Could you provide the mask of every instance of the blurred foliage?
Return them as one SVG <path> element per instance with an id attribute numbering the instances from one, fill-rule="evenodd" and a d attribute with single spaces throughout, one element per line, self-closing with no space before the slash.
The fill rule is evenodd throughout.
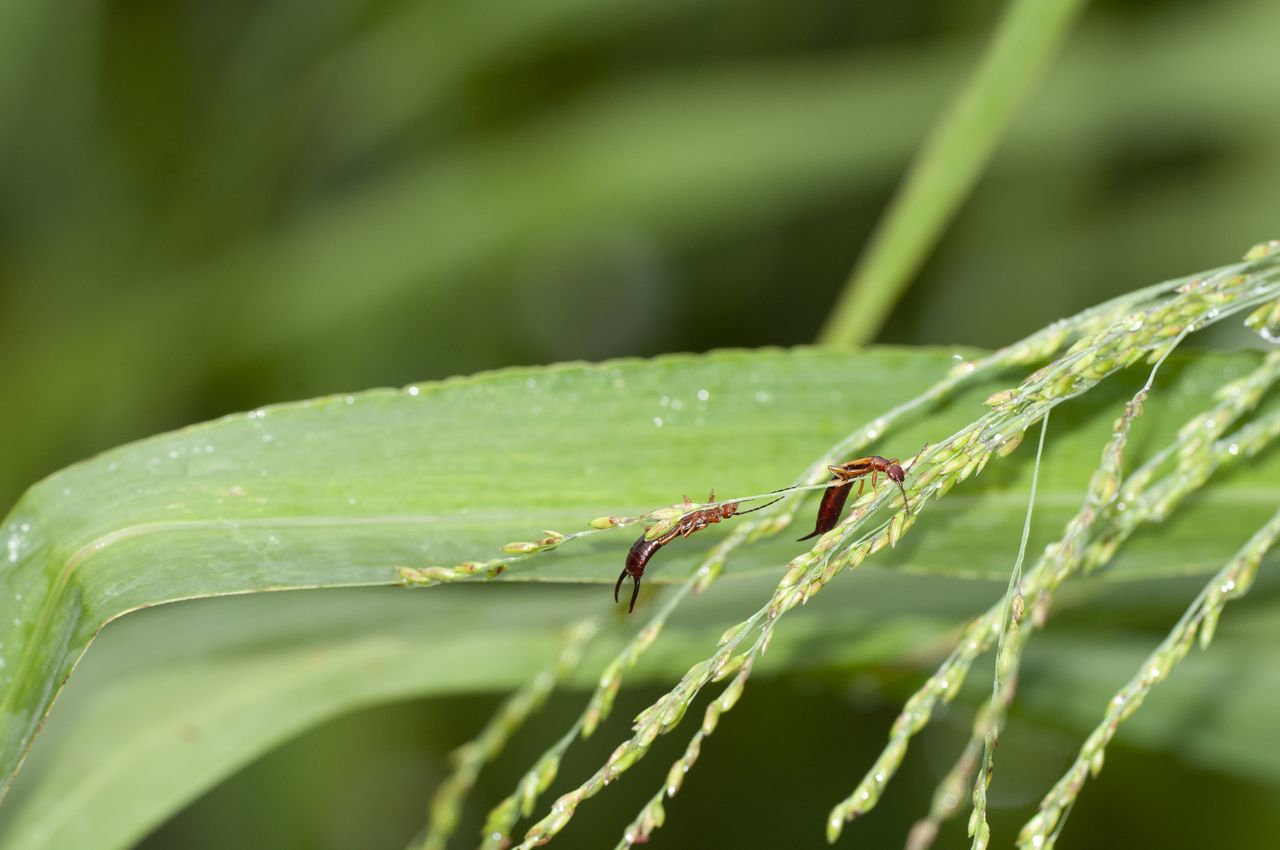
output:
<path id="1" fill-rule="evenodd" d="M 811 341 L 918 141 L 976 57 L 1001 4 L 921 0 L 893 4 L 700 0 L 289 0 L 206 2 L 18 0 L 0 5 L 0 393 L 4 399 L 0 499 L 7 508 L 31 482 L 70 462 L 133 438 L 268 402 L 527 363 Z M 1000 344 L 1120 291 L 1219 262 L 1278 230 L 1273 198 L 1279 175 L 1279 6 L 1266 0 L 1094 2 L 955 222 L 882 332 L 882 342 Z M 241 826 L 244 846 L 325 846 L 283 826 L 323 811 L 364 811 L 426 799 L 425 767 L 460 741 L 431 733 L 451 712 L 485 712 L 481 698 L 391 708 L 323 731 L 259 765 L 158 834 L 148 847 L 187 846 Z M 1177 756 L 1114 756 L 1102 781 L 1118 801 L 1142 796 L 1248 836 L 1280 834 L 1257 786 L 1206 772 L 1176 799 L 1165 783 Z M 779 715 L 847 711 L 840 686 L 780 683 L 749 698 L 731 726 L 772 723 Z M 1112 829 L 1157 809 L 1106 808 L 1099 792 L 1075 814 L 1067 840 L 1087 847 L 1087 821 Z M 373 784 L 339 782 L 324 795 L 324 765 L 355 758 L 393 763 Z M 324 832 L 332 846 L 401 847 L 404 811 L 381 834 Z M 752 762 L 708 758 L 698 785 L 717 789 L 716 776 L 751 775 Z M 851 763 L 866 763 L 893 708 L 892 698 L 857 721 L 875 729 Z M 696 805 L 723 813 L 734 797 L 687 797 L 673 823 L 697 823 Z M 793 751 L 772 764 L 768 780 L 804 775 L 810 757 Z M 880 816 L 889 837 L 919 812 L 910 800 L 895 816 Z M 1189 824 L 1168 839 L 1206 834 Z"/>
<path id="2" fill-rule="evenodd" d="M 0 502 L 64 463 L 126 440 L 261 403 L 521 363 L 807 341 L 815 335 L 862 241 L 926 128 L 974 59 L 999 7 L 938 0 L 902 4 L 659 2 L 470 2 L 70 3 L 6 4 L 0 35 L 0 388 L 10 403 L 0 428 L 10 450 L 0 466 Z M 1275 229 L 1268 186 L 1277 180 L 1274 53 L 1280 9 L 1264 0 L 1222 3 L 1102 3 L 1090 9 L 963 213 L 882 335 L 883 341 L 997 344 L 1123 289 L 1215 263 Z"/>

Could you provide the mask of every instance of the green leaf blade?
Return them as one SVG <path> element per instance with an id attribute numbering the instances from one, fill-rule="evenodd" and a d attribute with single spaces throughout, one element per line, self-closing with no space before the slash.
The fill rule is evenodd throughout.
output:
<path id="1" fill-rule="evenodd" d="M 717 354 L 506 371 L 396 391 L 385 390 L 266 408 L 132 444 L 69 468 L 31 488 L 0 532 L 10 560 L 0 579 L 4 695 L 0 713 L 0 769 L 10 778 L 64 679 L 101 625 L 130 610 L 180 599 L 279 589 L 394 584 L 397 566 L 443 565 L 495 557 L 503 543 L 582 528 L 592 516 L 642 512 L 715 487 L 722 499 L 782 487 L 856 425 L 923 390 L 953 366 L 953 351 L 884 349 L 855 353 L 803 349 Z M 887 566 L 962 576 L 999 576 L 1008 566 L 1022 513 L 1028 473 L 1020 454 L 927 509 L 937 533 L 914 536 L 879 562 Z M 1043 528 L 1051 529 L 1074 510 L 1131 376 L 1125 376 L 1056 413 L 1043 475 Z M 1159 404 L 1171 415 L 1151 416 L 1146 445 L 1159 446 L 1225 381 L 1257 358 L 1241 355 L 1183 358 L 1162 374 Z M 587 539 L 515 566 L 502 579 L 612 583 L 633 534 L 620 532 Z M 1229 554 L 1215 536 L 1178 522 L 1122 555 L 1120 572 L 1140 576 L 1214 568 Z M 1276 502 L 1277 462 L 1271 457 L 1233 474 L 1193 507 L 1207 527 L 1233 527 Z M 980 383 L 887 437 L 879 452 L 904 456 L 973 419 L 996 382 Z M 660 552 L 647 577 L 652 584 L 682 579 L 723 531 L 711 530 Z M 783 535 L 747 548 L 727 566 L 729 576 L 778 571 L 801 548 Z"/>

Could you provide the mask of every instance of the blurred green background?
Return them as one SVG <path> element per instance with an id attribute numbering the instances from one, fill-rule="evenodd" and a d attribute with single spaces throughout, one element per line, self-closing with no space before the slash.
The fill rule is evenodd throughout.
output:
<path id="1" fill-rule="evenodd" d="M 897 3 L 738 0 L 285 0 L 204 2 L 21 0 L 0 5 L 0 395 L 3 399 L 0 501 L 7 509 L 27 485 L 63 465 L 131 439 L 266 403 L 525 364 L 812 341 L 922 136 L 974 64 L 1003 4 L 926 0 Z M 1093 3 L 1005 139 L 982 181 L 878 337 L 885 343 L 998 345 L 1121 291 L 1228 261 L 1280 230 L 1275 199 L 1280 183 L 1280 5 L 1263 0 L 1212 3 L 1117 0 Z M 327 727 L 266 758 L 161 829 L 146 847 L 403 847 L 447 753 L 494 703 L 481 695 L 380 709 Z M 759 682 L 711 751 L 658 842 L 699 847 L 697 824 L 765 788 L 795 814 L 796 846 L 815 846 L 826 806 L 846 789 L 810 761 L 829 735 L 822 723 L 804 752 L 757 754 L 748 747 L 771 722 L 851 712 L 863 734 L 842 759 L 868 764 L 910 678 L 885 693 L 880 674 L 851 689 L 846 680 Z M 1200 805 L 1206 843 L 1229 814 L 1241 835 L 1280 837 L 1272 788 L 1178 764 L 1176 755 L 1119 751 L 1068 827 L 1063 848 L 1141 843 L 1159 807 Z M 949 760 L 918 761 L 877 815 L 853 830 L 867 846 L 895 845 Z M 623 797 L 600 805 L 601 835 L 575 829 L 564 846 L 609 846 L 634 807 Z M 1074 738 L 1025 720 L 1056 760 L 1068 758 Z M 524 760 L 516 756 L 479 795 L 494 801 Z M 550 715 L 528 737 L 542 741 L 565 722 Z M 1195 825 L 1180 824 L 1172 843 L 1197 844 Z M 718 847 L 764 835 L 756 821 Z M 1135 825 L 1120 841 L 1097 844 L 1128 819 Z"/>

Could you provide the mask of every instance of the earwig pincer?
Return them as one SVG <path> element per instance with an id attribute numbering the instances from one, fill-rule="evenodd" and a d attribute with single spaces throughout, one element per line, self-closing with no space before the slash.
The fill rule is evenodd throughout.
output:
<path id="1" fill-rule="evenodd" d="M 663 531 L 661 524 L 643 533 L 632 546 L 627 556 L 624 568 L 615 584 L 614 599 L 618 603 L 620 589 L 624 580 L 629 576 L 633 577 L 634 585 L 627 613 L 633 612 L 639 592 L 641 580 L 648 562 L 659 549 L 677 537 L 686 537 L 711 525 L 736 515 L 751 513 L 773 504 L 783 497 L 779 497 L 763 505 L 744 511 L 738 511 L 740 502 L 728 502 L 687 512 L 674 521 L 672 525 Z M 695 504 L 685 495 L 684 502 L 685 507 L 691 507 Z M 709 502 L 715 502 L 715 494 L 713 489 L 708 498 Z"/>
<path id="2" fill-rule="evenodd" d="M 837 466 L 827 466 L 833 474 L 832 486 L 826 489 L 820 504 L 816 526 L 813 532 L 799 539 L 801 541 L 823 534 L 832 529 L 838 521 L 854 482 L 858 481 L 858 490 L 855 499 L 861 496 L 868 475 L 873 488 L 877 485 L 879 475 L 883 474 L 897 485 L 902 493 L 905 510 L 911 510 L 904 486 L 905 471 L 897 458 L 887 458 L 880 456 L 869 456 L 852 460 Z M 928 445 L 926 444 L 909 465 L 913 466 Z"/>

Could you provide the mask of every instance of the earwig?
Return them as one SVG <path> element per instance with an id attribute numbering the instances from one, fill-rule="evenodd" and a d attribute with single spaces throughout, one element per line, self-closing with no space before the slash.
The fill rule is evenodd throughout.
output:
<path id="1" fill-rule="evenodd" d="M 905 472 L 898 459 L 878 456 L 869 456 L 852 460 L 838 466 L 827 466 L 833 474 L 832 482 L 843 482 L 825 490 L 820 504 L 816 526 L 813 532 L 801 538 L 798 542 L 823 534 L 832 529 L 838 521 L 854 481 L 858 481 L 858 490 L 855 499 L 861 496 L 868 475 L 873 489 L 878 482 L 878 476 L 882 473 L 899 487 L 903 497 L 905 510 L 910 511 L 909 501 L 904 486 Z M 909 465 L 913 466 L 928 445 L 926 444 Z"/>
<path id="2" fill-rule="evenodd" d="M 769 506 L 780 500 L 782 496 L 750 510 L 738 511 L 739 502 L 728 502 L 689 512 L 680 517 L 670 529 L 651 539 L 646 538 L 647 532 L 641 535 L 632 546 L 627 556 L 624 568 L 615 585 L 614 595 L 615 603 L 619 602 L 619 593 L 625 577 L 632 576 L 634 583 L 628 613 L 633 611 L 639 593 L 641 580 L 648 562 L 659 549 L 677 537 L 686 537 L 711 525 L 736 515 L 746 514 Z M 694 503 L 685 495 L 684 504 L 691 507 Z M 713 489 L 708 498 L 709 502 L 715 502 L 715 494 Z"/>

